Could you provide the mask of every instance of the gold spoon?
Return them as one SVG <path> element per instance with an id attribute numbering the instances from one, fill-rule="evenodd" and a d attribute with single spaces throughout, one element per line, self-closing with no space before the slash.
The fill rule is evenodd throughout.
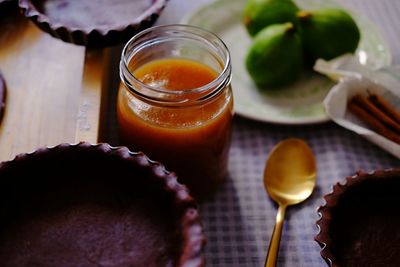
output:
<path id="1" fill-rule="evenodd" d="M 298 204 L 310 196 L 315 185 L 316 177 L 316 163 L 315 158 L 309 146 L 303 140 L 294 138 L 290 138 L 280 142 L 272 150 L 266 163 L 264 174 L 264 185 L 266 190 L 269 195 L 279 206 L 278 212 L 276 218 L 276 222 L 271 239 L 265 264 L 265 267 L 272 267 L 276 266 L 280 242 L 286 207 L 290 205 Z"/>

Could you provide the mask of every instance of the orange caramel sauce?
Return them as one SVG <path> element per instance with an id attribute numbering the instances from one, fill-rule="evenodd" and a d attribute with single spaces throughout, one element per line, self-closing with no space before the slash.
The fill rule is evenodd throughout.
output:
<path id="1" fill-rule="evenodd" d="M 231 126 L 233 114 L 233 101 L 231 92 L 229 88 L 210 101 L 197 105 L 176 108 L 162 107 L 148 104 L 134 97 L 132 93 L 123 88 L 121 83 L 118 97 L 117 114 L 120 131 L 121 144 L 128 146 L 133 151 L 142 151 L 152 159 L 159 161 L 165 165 L 167 169 L 177 173 L 179 181 L 187 185 L 194 196 L 202 198 L 214 190 L 224 179 L 227 169 L 227 163 L 231 134 Z M 174 90 L 183 91 L 197 88 L 208 84 L 215 79 L 218 75 L 213 69 L 199 62 L 183 59 L 170 58 L 151 61 L 133 71 L 133 75 L 144 83 L 153 86 L 157 86 L 167 90 Z"/>
<path id="2" fill-rule="evenodd" d="M 194 89 L 205 85 L 213 81 L 218 75 L 213 69 L 201 63 L 192 60 L 173 58 L 169 58 L 167 59 L 161 59 L 150 62 L 146 64 L 134 71 L 134 76 L 146 84 L 165 89 L 178 91 Z"/>

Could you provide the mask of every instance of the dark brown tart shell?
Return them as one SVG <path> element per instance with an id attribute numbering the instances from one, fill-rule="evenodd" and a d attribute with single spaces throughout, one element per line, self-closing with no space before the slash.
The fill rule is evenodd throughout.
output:
<path id="1" fill-rule="evenodd" d="M 206 241 L 196 204 L 184 186 L 178 183 L 175 174 L 169 172 L 159 163 L 149 160 L 144 154 L 131 152 L 126 148 L 115 148 L 106 144 L 92 145 L 85 142 L 74 145 L 64 144 L 51 148 L 42 148 L 32 153 L 19 155 L 14 160 L 0 163 L 0 210 L 2 217 L 0 224 L 0 258 L 1 266 L 164 266 L 175 266 L 188 267 L 205 265 L 203 251 Z"/>
<path id="2" fill-rule="evenodd" d="M 13 3 L 17 1 L 15 0 L 0 0 L 0 6 L 3 5 L 13 4 Z"/>
<path id="3" fill-rule="evenodd" d="M 5 107 L 6 93 L 6 83 L 4 77 L 3 78 L 1 71 L 0 74 L 0 124 L 2 120 Z"/>
<path id="4" fill-rule="evenodd" d="M 153 25 L 161 14 L 168 0 L 109 0 L 105 1 L 99 0 L 82 1 L 70 0 L 19 0 L 19 6 L 22 10 L 25 16 L 31 19 L 39 28 L 55 37 L 67 42 L 90 47 L 105 47 L 125 43 L 135 34 Z"/>
<path id="5" fill-rule="evenodd" d="M 321 218 L 317 221 L 319 232 L 314 239 L 321 245 L 321 255 L 329 266 L 400 266 L 400 169 L 379 170 L 369 173 L 360 171 L 355 175 L 347 178 L 343 184 L 338 183 L 333 186 L 333 191 L 324 197 L 327 203 L 318 209 Z"/>

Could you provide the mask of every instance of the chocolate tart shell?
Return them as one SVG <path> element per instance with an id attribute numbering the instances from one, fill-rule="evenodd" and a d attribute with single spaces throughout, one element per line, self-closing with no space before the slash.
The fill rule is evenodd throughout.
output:
<path id="1" fill-rule="evenodd" d="M 10 4 L 14 2 L 16 2 L 16 0 L 0 0 L 0 6 L 4 4 L 5 5 L 6 4 Z"/>
<path id="2" fill-rule="evenodd" d="M 102 6 L 99 8 L 98 1 L 84 1 L 62 0 L 53 1 L 47 0 L 19 0 L 19 6 L 22 10 L 25 16 L 31 19 L 39 28 L 53 36 L 66 42 L 89 47 L 106 47 L 125 43 L 134 35 L 142 30 L 152 26 L 157 20 L 164 8 L 168 0 L 148 0 L 134 1 L 126 0 L 130 5 L 125 10 L 120 8 L 116 10 L 119 12 L 124 12 L 124 19 L 120 19 L 121 14 L 105 14 L 113 11 L 114 1 L 100 1 L 100 5 L 104 5 L 109 2 L 110 8 Z M 77 3 L 84 3 L 82 8 L 68 8 Z M 134 6 L 138 9 L 132 9 L 132 17 L 125 14 Z M 71 13 L 70 18 L 64 18 L 67 13 Z M 59 16 L 52 14 L 55 12 L 59 13 Z M 81 12 L 79 16 L 74 13 Z M 97 8 L 100 9 L 96 15 Z M 47 10 L 57 10 L 50 12 Z M 115 1 L 120 3 L 122 1 Z"/>
<path id="3" fill-rule="evenodd" d="M 0 124 L 2 120 L 5 107 L 6 95 L 6 83 L 4 77 L 3 78 L 1 71 L 0 74 Z"/>
<path id="4" fill-rule="evenodd" d="M 323 197 L 327 203 L 318 209 L 320 219 L 316 222 L 320 232 L 314 237 L 321 247 L 321 255 L 329 266 L 400 266 L 400 211 L 400 168 L 379 170 L 369 173 L 360 171 L 355 175 L 347 178 L 343 184 L 338 183 L 333 186 L 332 192 Z"/>
<path id="5" fill-rule="evenodd" d="M 188 193 L 186 187 L 178 183 L 176 175 L 168 171 L 159 163 L 149 160 L 143 153 L 134 153 L 123 147 L 115 148 L 107 144 L 92 145 L 88 143 L 81 143 L 74 145 L 62 144 L 52 148 L 41 148 L 32 153 L 18 155 L 14 160 L 0 163 L 0 210 L 2 217 L 0 224 L 0 261 L 2 266 L 180 266 L 205 266 L 203 251 L 206 240 L 196 203 Z"/>

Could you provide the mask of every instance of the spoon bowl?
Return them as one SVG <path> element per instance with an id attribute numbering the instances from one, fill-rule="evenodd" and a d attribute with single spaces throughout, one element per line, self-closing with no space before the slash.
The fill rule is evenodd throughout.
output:
<path id="1" fill-rule="evenodd" d="M 289 138 L 277 144 L 272 150 L 266 163 L 264 174 L 264 185 L 268 194 L 279 206 L 274 229 L 271 239 L 265 264 L 266 267 L 276 266 L 277 257 L 286 208 L 287 206 L 297 204 L 308 198 L 311 194 L 315 186 L 316 178 L 316 161 L 312 151 L 308 145 L 303 140 L 295 138 Z"/>

